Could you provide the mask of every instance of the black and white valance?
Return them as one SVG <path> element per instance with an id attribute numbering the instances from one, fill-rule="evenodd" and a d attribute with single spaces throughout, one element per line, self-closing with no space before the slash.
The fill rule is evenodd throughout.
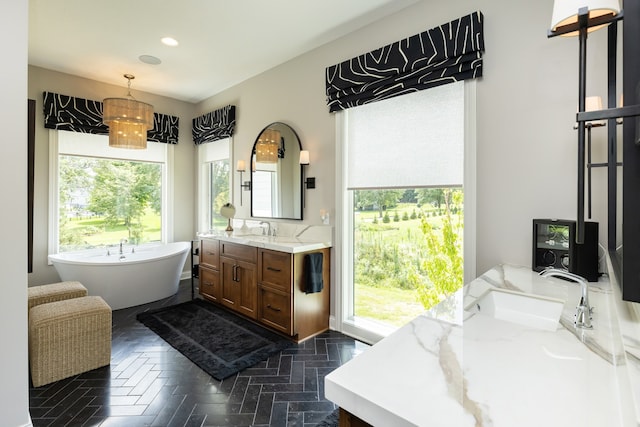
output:
<path id="1" fill-rule="evenodd" d="M 44 108 L 45 128 L 87 133 L 98 134 L 109 134 L 108 126 L 102 124 L 103 110 L 102 102 L 48 92 L 44 92 Z M 154 113 L 154 127 L 147 132 L 147 140 L 161 143 L 178 144 L 178 129 L 179 121 L 178 117 L 158 113 Z"/>
<path id="2" fill-rule="evenodd" d="M 327 104 L 332 112 L 453 82 L 482 76 L 482 53 L 484 49 L 483 26 L 483 14 L 478 11 L 422 33 L 404 39 L 341 63 L 326 68 L 326 84 Z"/>
<path id="3" fill-rule="evenodd" d="M 193 119 L 192 128 L 192 132 L 194 143 L 198 145 L 211 142 L 230 137 L 233 135 L 235 127 L 235 106 L 229 105 Z"/>

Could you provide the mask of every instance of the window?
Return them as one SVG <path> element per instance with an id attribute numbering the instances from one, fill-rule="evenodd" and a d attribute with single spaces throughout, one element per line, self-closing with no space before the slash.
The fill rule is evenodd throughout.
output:
<path id="1" fill-rule="evenodd" d="M 252 183 L 253 187 L 252 196 L 253 200 L 252 207 L 252 215 L 256 217 L 282 217 L 282 210 L 277 200 L 283 200 L 278 193 L 281 186 L 277 179 L 282 178 L 282 172 L 280 169 L 280 162 L 272 163 L 267 163 L 255 162 L 255 170 L 252 174 Z"/>
<path id="2" fill-rule="evenodd" d="M 50 253 L 76 251 L 117 244 L 124 239 L 133 244 L 167 240 L 166 214 L 167 198 L 167 144 L 149 143 L 147 150 L 125 150 L 108 147 L 108 136 L 51 130 L 51 222 Z"/>
<path id="3" fill-rule="evenodd" d="M 227 225 L 227 219 L 220 215 L 220 208 L 226 203 L 231 201 L 230 190 L 230 139 L 228 138 L 209 143 L 198 145 L 198 153 L 200 169 L 199 182 L 199 229 L 203 231 L 224 227 Z"/>
<path id="4" fill-rule="evenodd" d="M 470 251 L 461 243 L 473 234 L 474 217 L 473 204 L 475 187 L 468 184 L 473 173 L 473 106 L 474 82 L 458 82 L 338 112 L 341 139 L 338 145 L 338 167 L 342 172 L 339 180 L 341 220 L 339 226 L 343 240 L 339 271 L 342 300 L 336 321 L 340 330 L 370 342 L 377 341 L 463 285 L 463 251 Z M 467 200 L 471 205 L 463 204 L 463 195 Z"/>

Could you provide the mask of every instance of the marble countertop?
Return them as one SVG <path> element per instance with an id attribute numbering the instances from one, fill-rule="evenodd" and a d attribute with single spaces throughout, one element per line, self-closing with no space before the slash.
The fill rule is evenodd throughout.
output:
<path id="1" fill-rule="evenodd" d="M 278 223 L 278 236 L 270 236 L 262 234 L 263 228 L 253 223 L 251 227 L 237 228 L 231 232 L 219 230 L 214 230 L 196 233 L 198 238 L 211 238 L 223 241 L 290 253 L 302 253 L 331 247 L 332 228 L 325 226 L 309 226 Z M 256 220 L 251 222 L 259 224 Z"/>
<path id="2" fill-rule="evenodd" d="M 495 267 L 472 282 L 433 309 L 418 317 L 346 364 L 325 377 L 325 394 L 328 399 L 374 426 L 480 426 L 485 427 L 562 426 L 575 425 L 599 427 L 638 425 L 630 390 L 626 361 L 616 311 L 615 294 L 608 280 L 590 283 L 590 301 L 593 308 L 593 330 L 576 329 L 573 324 L 575 309 L 580 297 L 580 285 L 555 278 L 544 278 L 527 268 L 504 265 Z M 552 330 L 543 330 L 476 313 L 475 304 L 488 290 L 495 287 L 564 301 L 559 322 Z"/>

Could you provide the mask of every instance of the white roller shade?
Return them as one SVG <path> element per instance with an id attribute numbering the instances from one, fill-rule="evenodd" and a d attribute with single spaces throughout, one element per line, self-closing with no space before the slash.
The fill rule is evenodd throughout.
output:
<path id="1" fill-rule="evenodd" d="M 457 82 L 345 110 L 347 115 L 348 166 L 347 187 L 352 189 L 443 187 L 461 186 L 463 181 L 464 125 L 464 82 Z"/>
<path id="2" fill-rule="evenodd" d="M 228 159 L 230 156 L 229 142 L 229 138 L 224 138 L 226 139 L 221 139 L 214 142 L 200 145 L 198 145 L 198 154 L 200 157 L 200 162 L 205 163 L 221 160 Z"/>
<path id="3" fill-rule="evenodd" d="M 167 144 L 155 143 L 149 142 L 146 150 L 129 150 L 111 147 L 107 144 L 109 139 L 108 135 L 89 134 L 69 131 L 58 130 L 58 153 L 62 155 L 75 155 L 89 157 L 94 157 L 137 161 L 158 162 L 166 162 Z"/>

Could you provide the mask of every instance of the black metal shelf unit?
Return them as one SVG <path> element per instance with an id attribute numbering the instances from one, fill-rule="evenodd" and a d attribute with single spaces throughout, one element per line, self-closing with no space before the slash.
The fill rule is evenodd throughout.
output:
<path id="1" fill-rule="evenodd" d="M 583 244 L 585 232 L 584 225 L 585 133 L 588 121 L 607 120 L 608 158 L 606 166 L 608 170 L 607 198 L 608 232 L 607 247 L 614 265 L 614 272 L 622 288 L 622 295 L 624 300 L 640 302 L 640 255 L 640 164 L 640 104 L 640 8 L 640 3 L 636 0 L 623 1 L 623 9 L 619 14 L 590 19 L 587 8 L 581 9 L 578 15 L 578 22 L 549 32 L 549 38 L 578 31 L 579 37 L 579 110 L 577 114 L 578 130 L 578 194 L 576 243 Z M 608 79 L 607 110 L 585 112 L 586 84 L 586 58 L 587 28 L 604 24 L 608 26 L 607 70 Z M 618 23 L 623 22 L 623 99 L 626 106 L 616 107 L 617 71 L 617 51 Z M 619 117 L 623 119 L 622 169 L 622 216 L 617 211 L 618 180 L 617 175 L 617 142 L 616 121 Z M 622 220 L 622 241 L 625 247 L 624 251 L 617 246 L 617 223 Z"/>

